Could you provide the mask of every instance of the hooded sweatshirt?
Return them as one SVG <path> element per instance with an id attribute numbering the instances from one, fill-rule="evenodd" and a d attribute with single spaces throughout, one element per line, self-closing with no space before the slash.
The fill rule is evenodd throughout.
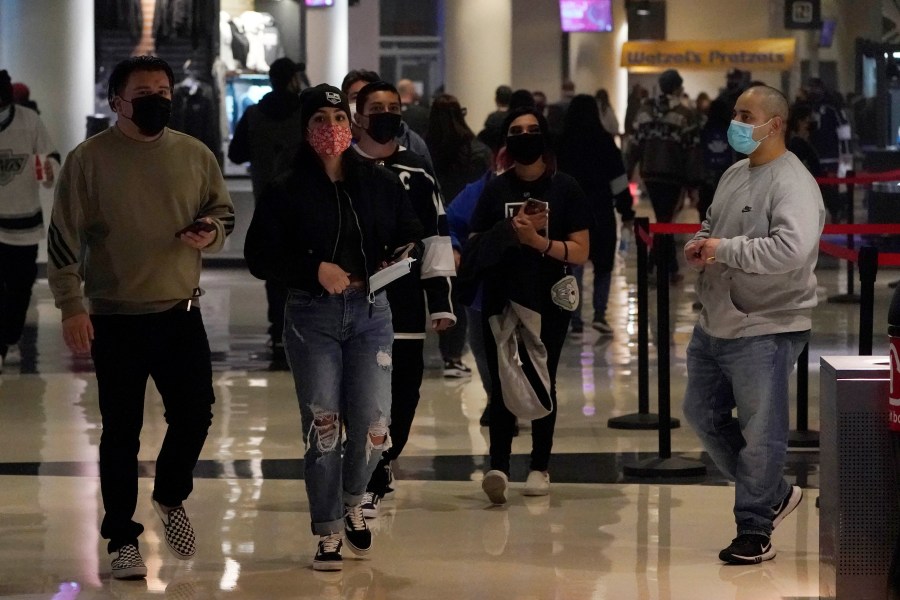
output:
<path id="1" fill-rule="evenodd" d="M 228 156 L 231 161 L 239 164 L 251 162 L 250 171 L 254 197 L 258 200 L 266 186 L 272 182 L 278 174 L 290 168 L 298 147 L 303 138 L 304 127 L 300 112 L 301 103 L 298 95 L 288 91 L 274 91 L 265 95 L 259 103 L 246 109 L 236 127 L 234 136 L 229 146 Z"/>

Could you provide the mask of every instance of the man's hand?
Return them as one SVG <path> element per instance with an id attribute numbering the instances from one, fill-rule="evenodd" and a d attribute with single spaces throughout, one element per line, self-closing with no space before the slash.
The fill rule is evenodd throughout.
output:
<path id="1" fill-rule="evenodd" d="M 717 238 L 709 238 L 701 249 L 700 256 L 705 264 L 710 264 L 716 261 L 716 251 L 721 239 Z"/>
<path id="2" fill-rule="evenodd" d="M 179 237 L 180 240 L 196 250 L 201 250 L 213 243 L 217 235 L 217 231 L 216 230 L 208 232 L 201 231 L 196 233 L 188 231 Z M 209 223 L 213 223 L 212 219 L 205 217 L 199 220 Z"/>
<path id="3" fill-rule="evenodd" d="M 48 188 L 52 187 L 54 183 L 54 177 L 53 162 L 48 158 L 43 161 L 43 168 L 44 178 L 42 182 L 43 187 Z"/>
<path id="4" fill-rule="evenodd" d="M 350 282 L 349 277 L 350 273 L 345 272 L 339 265 L 333 263 L 321 262 L 318 271 L 318 280 L 321 286 L 330 294 L 340 294 L 348 287 Z"/>
<path id="5" fill-rule="evenodd" d="M 451 319 L 447 318 L 441 318 L 432 320 L 432 327 L 435 332 L 442 332 L 450 328 L 454 323 Z"/>
<path id="6" fill-rule="evenodd" d="M 705 268 L 706 264 L 701 256 L 701 252 L 706 240 L 704 239 L 689 242 L 684 249 L 684 256 L 689 266 L 696 270 L 701 271 Z"/>
<path id="7" fill-rule="evenodd" d="M 94 330 L 88 313 L 79 313 L 62 321 L 64 341 L 70 350 L 76 354 L 89 354 L 91 349 L 91 344 L 94 338 Z"/>
<path id="8" fill-rule="evenodd" d="M 688 265 L 697 270 L 701 271 L 707 266 L 715 262 L 715 256 L 717 248 L 722 239 L 718 238 L 707 238 L 688 243 L 685 247 L 684 251 L 684 255 Z"/>
<path id="9" fill-rule="evenodd" d="M 461 254 L 459 250 L 454 248 L 453 250 L 455 269 L 458 275 L 461 262 Z"/>

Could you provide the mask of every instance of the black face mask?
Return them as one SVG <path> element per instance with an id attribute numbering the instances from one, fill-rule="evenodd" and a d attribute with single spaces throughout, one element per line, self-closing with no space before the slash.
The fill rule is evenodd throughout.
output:
<path id="1" fill-rule="evenodd" d="M 135 97 L 131 102 L 133 108 L 131 120 L 135 123 L 143 135 L 152 136 L 159 134 L 168 123 L 172 112 L 172 101 L 158 94 Z"/>
<path id="2" fill-rule="evenodd" d="M 506 148 L 509 155 L 515 162 L 524 165 L 530 165 L 536 162 L 543 155 L 545 148 L 544 137 L 542 133 L 525 133 L 508 137 L 506 139 Z"/>
<path id="3" fill-rule="evenodd" d="M 386 144 L 395 138 L 399 134 L 401 123 L 401 115 L 393 113 L 385 112 L 368 115 L 369 122 L 369 126 L 366 130 L 370 137 L 376 142 L 380 144 Z"/>

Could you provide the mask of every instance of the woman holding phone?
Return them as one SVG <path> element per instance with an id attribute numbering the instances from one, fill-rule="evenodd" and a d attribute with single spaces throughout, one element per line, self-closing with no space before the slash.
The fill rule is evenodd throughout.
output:
<path id="1" fill-rule="evenodd" d="M 350 152 L 350 108 L 345 94 L 324 83 L 301 93 L 301 115 L 305 136 L 292 170 L 271 187 L 257 206 L 246 238 L 245 255 L 251 273 L 260 279 L 281 281 L 288 289 L 285 317 L 285 347 L 299 402 L 305 446 L 304 476 L 310 509 L 312 532 L 320 537 L 313 562 L 314 570 L 334 571 L 342 568 L 341 549 L 345 541 L 358 556 L 368 553 L 373 543 L 361 507 L 366 485 L 389 441 L 393 333 L 390 308 L 384 290 L 370 290 L 369 279 L 401 247 L 414 244 L 423 235 L 421 226 L 410 205 L 400 180 L 391 172 Z"/>
<path id="2" fill-rule="evenodd" d="M 541 319 L 540 338 L 547 350 L 547 363 L 553 407 L 548 416 L 532 421 L 532 450 L 529 471 L 523 491 L 524 495 L 545 495 L 549 493 L 549 464 L 556 418 L 556 373 L 571 314 L 554 302 L 551 288 L 569 272 L 569 265 L 583 264 L 587 260 L 589 240 L 589 214 L 584 195 L 573 178 L 555 171 L 547 137 L 548 127 L 545 117 L 531 107 L 510 111 L 504 122 L 505 151 L 514 164 L 511 168 L 487 183 L 472 218 L 471 225 L 472 236 L 505 236 L 515 242 L 503 254 L 502 261 L 492 276 L 482 279 L 485 305 L 508 299 L 511 290 L 526 287 L 535 291 Z M 481 487 L 494 504 L 505 504 L 510 471 L 511 444 L 517 419 L 505 406 L 499 374 L 497 347 L 485 311 L 483 327 L 492 385 L 490 408 L 490 470 L 485 476 Z"/>

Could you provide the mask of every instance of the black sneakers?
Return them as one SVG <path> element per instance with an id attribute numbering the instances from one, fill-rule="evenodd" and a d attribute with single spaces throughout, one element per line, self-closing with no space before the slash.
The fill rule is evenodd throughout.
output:
<path id="1" fill-rule="evenodd" d="M 788 493 L 779 504 L 773 507 L 774 514 L 772 526 L 774 530 L 783 520 L 787 516 L 797 507 L 802 500 L 803 494 L 802 488 L 792 485 Z"/>
<path id="2" fill-rule="evenodd" d="M 776 552 L 768 536 L 756 534 L 741 534 L 731 542 L 730 546 L 722 550 L 719 554 L 719 559 L 728 564 L 738 564 L 742 565 L 755 564 L 775 558 Z"/>
<path id="3" fill-rule="evenodd" d="M 460 360 L 456 359 L 445 360 L 443 374 L 444 378 L 467 378 L 472 376 L 472 370 Z"/>
<path id="4" fill-rule="evenodd" d="M 371 491 L 383 497 L 384 496 L 394 491 L 390 484 L 393 482 L 394 478 L 390 461 L 386 458 L 382 458 L 377 465 L 373 473 L 367 486 L 367 491 Z"/>
<path id="5" fill-rule="evenodd" d="M 324 536 L 320 536 L 313 562 L 313 570 L 318 571 L 335 571 L 342 570 L 343 563 L 341 554 L 342 544 L 342 539 L 340 534 L 332 534 Z"/>
<path id="6" fill-rule="evenodd" d="M 611 336 L 615 333 L 608 323 L 605 318 L 600 318 L 592 322 L 592 328 L 596 331 L 602 336 Z"/>
<path id="7" fill-rule="evenodd" d="M 373 519 L 378 517 L 378 510 L 381 500 L 381 496 L 374 492 L 365 492 L 362 502 L 362 512 L 364 517 L 368 519 Z"/>
<path id="8" fill-rule="evenodd" d="M 111 570 L 113 578 L 122 580 L 141 579 L 147 576 L 147 568 L 144 563 L 137 547 L 133 544 L 126 544 L 113 553 L 116 557 L 112 559 L 111 566 Z"/>
<path id="9" fill-rule="evenodd" d="M 354 506 L 345 506 L 344 525 L 345 523 L 345 537 L 349 547 L 356 555 L 364 555 L 368 553 L 372 546 L 372 535 L 366 523 L 363 513 L 363 507 L 361 503 Z"/>
<path id="10" fill-rule="evenodd" d="M 152 503 L 156 512 L 164 524 L 166 544 L 173 555 L 180 560 L 188 560 L 196 554 L 195 536 L 190 522 L 182 505 L 167 510 L 154 499 Z"/>

